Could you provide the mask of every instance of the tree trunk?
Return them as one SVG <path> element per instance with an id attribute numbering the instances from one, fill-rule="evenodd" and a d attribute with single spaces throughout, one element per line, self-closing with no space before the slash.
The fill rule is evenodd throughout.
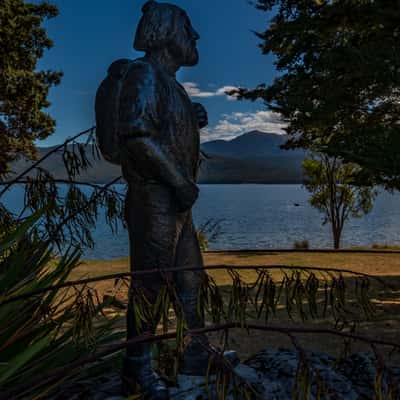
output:
<path id="1" fill-rule="evenodd" d="M 332 226 L 333 236 L 334 249 L 338 249 L 340 248 L 341 236 L 341 229 L 333 227 Z"/>

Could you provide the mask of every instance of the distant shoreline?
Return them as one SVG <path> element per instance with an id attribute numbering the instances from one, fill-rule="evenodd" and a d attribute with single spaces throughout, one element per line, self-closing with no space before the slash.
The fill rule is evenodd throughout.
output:
<path id="1" fill-rule="evenodd" d="M 302 185 L 305 183 L 303 182 L 263 182 L 239 181 L 225 182 L 227 181 L 222 182 L 218 182 L 198 181 L 197 184 L 200 185 Z M 82 180 L 81 183 L 83 184 L 87 183 L 100 185 L 104 185 L 110 182 L 108 181 L 85 180 Z M 123 180 L 120 181 L 115 184 L 125 184 L 127 183 Z"/>
<path id="2" fill-rule="evenodd" d="M 299 182 L 278 182 L 280 181 L 274 182 L 252 182 L 244 181 L 246 182 L 241 181 L 223 182 L 212 182 L 202 181 L 196 183 L 201 184 L 206 184 L 211 185 L 209 184 L 222 185 L 228 185 L 235 184 L 233 185 L 250 184 L 271 185 L 292 185 L 296 184 L 297 185 L 301 185 L 305 183 L 303 181 Z"/>
<path id="3" fill-rule="evenodd" d="M 400 254 L 400 245 L 385 245 L 375 247 L 374 246 L 356 247 L 347 247 L 338 249 L 328 248 L 295 249 L 276 248 L 254 249 L 236 249 L 206 250 L 201 252 L 204 255 L 229 256 L 229 255 L 236 256 L 243 254 L 257 256 L 277 254 L 287 254 L 296 253 L 301 255 L 310 254 L 338 254 L 381 255 L 388 254 L 386 255 Z M 88 262 L 108 262 L 106 261 L 125 262 L 129 260 L 129 255 L 124 255 L 105 260 L 100 258 L 83 258 L 83 261 Z"/>

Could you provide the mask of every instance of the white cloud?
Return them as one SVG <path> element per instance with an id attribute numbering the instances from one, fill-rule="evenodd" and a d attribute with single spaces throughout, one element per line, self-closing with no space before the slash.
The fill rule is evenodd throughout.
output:
<path id="1" fill-rule="evenodd" d="M 222 117 L 215 126 L 204 128 L 201 133 L 201 140 L 206 141 L 220 139 L 229 140 L 247 132 L 254 130 L 265 132 L 280 134 L 285 134 L 284 129 L 286 125 L 282 120 L 279 114 L 269 111 L 260 111 L 252 113 L 248 112 L 236 112 L 229 114 L 223 114 Z M 208 98 L 220 96 L 224 96 L 229 100 L 236 100 L 236 95 L 230 96 L 226 93 L 238 89 L 236 86 L 226 85 L 218 88 L 216 84 L 208 84 L 208 90 L 201 90 L 197 83 L 193 82 L 183 82 L 182 84 L 190 97 L 195 98 Z"/>
<path id="2" fill-rule="evenodd" d="M 190 97 L 200 97 L 204 98 L 211 97 L 215 96 L 215 92 L 213 92 L 201 91 L 197 84 L 192 82 L 183 82 L 182 84 L 186 91 Z"/>
<path id="3" fill-rule="evenodd" d="M 237 96 L 238 95 L 229 95 L 226 93 L 237 89 L 239 88 L 235 86 L 231 86 L 227 85 L 229 86 L 224 86 L 218 89 L 217 88 L 216 94 L 217 96 L 224 95 L 226 96 L 228 100 L 236 100 Z"/>
<path id="4" fill-rule="evenodd" d="M 209 127 L 201 132 L 201 140 L 206 141 L 220 139 L 229 140 L 247 132 L 254 130 L 271 133 L 281 134 L 285 134 L 284 129 L 286 125 L 282 120 L 279 114 L 271 111 L 256 111 L 255 113 L 245 112 L 237 112 L 229 114 L 224 114 L 222 117 L 214 127 Z"/>
<path id="5" fill-rule="evenodd" d="M 213 91 L 202 91 L 199 87 L 197 83 L 191 82 L 183 82 L 182 84 L 189 96 L 193 97 L 202 98 L 207 98 L 219 96 L 225 96 L 229 100 L 235 100 L 236 96 L 230 96 L 225 93 L 236 89 L 238 87 L 226 85 Z"/>

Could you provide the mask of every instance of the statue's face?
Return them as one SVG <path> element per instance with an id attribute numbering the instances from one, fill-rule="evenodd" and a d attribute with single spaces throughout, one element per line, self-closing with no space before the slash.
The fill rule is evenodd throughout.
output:
<path id="1" fill-rule="evenodd" d="M 192 26 L 191 22 L 188 16 L 184 13 L 181 17 L 181 28 L 177 32 L 174 40 L 170 47 L 171 52 L 176 58 L 182 66 L 193 66 L 197 64 L 199 59 L 199 54 L 196 45 L 197 40 L 201 37 L 199 35 Z"/>

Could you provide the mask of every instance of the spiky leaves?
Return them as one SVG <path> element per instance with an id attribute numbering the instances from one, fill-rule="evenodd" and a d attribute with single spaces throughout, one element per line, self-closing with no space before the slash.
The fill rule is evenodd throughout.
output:
<path id="1" fill-rule="evenodd" d="M 83 355 L 91 353 L 96 346 L 119 339 L 123 336 L 110 330 L 113 319 L 104 313 L 105 307 L 111 306 L 98 298 L 95 291 L 84 286 L 76 289 L 56 289 L 18 301 L 6 304 L 2 302 L 12 296 L 20 295 L 52 285 L 59 285 L 66 282 L 70 274 L 79 264 L 80 252 L 73 249 L 59 258 L 55 259 L 51 247 L 32 234 L 32 226 L 40 216 L 39 213 L 27 219 L 25 223 L 5 237 L 0 244 L 0 310 L 0 378 L 1 394 L 12 399 L 42 397 L 62 382 L 68 382 L 71 377 L 77 378 L 81 372 L 72 369 L 57 379 L 41 380 L 43 373 L 71 362 Z"/>

